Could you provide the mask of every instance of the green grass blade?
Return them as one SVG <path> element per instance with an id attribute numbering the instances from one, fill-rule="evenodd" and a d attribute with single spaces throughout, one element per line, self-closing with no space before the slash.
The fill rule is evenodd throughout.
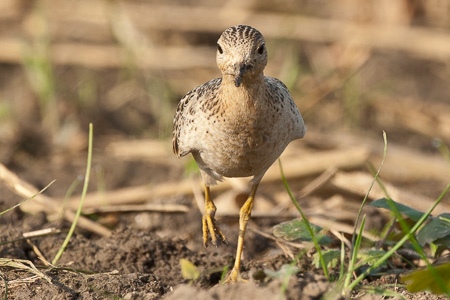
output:
<path id="1" fill-rule="evenodd" d="M 281 161 L 282 160 L 278 159 L 281 176 L 283 183 L 288 194 L 292 202 L 295 206 L 301 215 L 303 220 L 304 220 L 306 227 L 308 231 L 311 236 L 312 240 L 319 255 L 322 268 L 327 279 L 328 280 L 330 280 L 326 264 L 323 257 L 319 244 L 308 221 L 301 208 L 297 201 L 293 195 L 289 187 L 286 179 L 284 173 Z"/>
<path id="2" fill-rule="evenodd" d="M 221 279 L 220 280 L 221 284 L 224 284 L 226 279 L 227 272 L 228 272 L 229 267 L 228 265 L 224 267 L 221 275 Z"/>
<path id="3" fill-rule="evenodd" d="M 357 253 L 356 248 L 356 244 L 361 242 L 363 226 L 360 226 L 360 233 L 356 239 L 356 234 L 357 228 L 361 214 L 369 195 L 371 190 L 372 190 L 373 186 L 377 180 L 385 161 L 387 152 L 387 137 L 385 131 L 383 131 L 384 148 L 382 160 L 378 169 L 370 185 L 368 190 L 365 195 L 360 207 L 358 211 L 353 231 L 350 253 L 350 261 L 347 274 L 346 273 L 345 279 L 343 284 L 342 295 L 352 290 L 356 286 L 350 283 L 351 278 L 355 262 L 356 262 Z M 363 225 L 365 220 L 362 221 L 361 225 Z"/>
<path id="4" fill-rule="evenodd" d="M 388 203 L 391 209 L 394 213 L 397 220 L 399 220 L 400 225 L 403 231 L 409 238 L 416 252 L 420 255 L 421 259 L 425 262 L 428 269 L 430 273 L 433 277 L 438 285 L 444 293 L 450 296 L 449 290 L 447 289 L 446 285 L 441 277 L 436 270 L 429 261 L 425 253 L 422 248 L 417 241 L 414 235 L 409 233 L 409 229 L 402 215 L 392 199 L 389 199 Z"/>
<path id="5" fill-rule="evenodd" d="M 422 217 L 409 231 L 407 235 L 406 235 L 398 242 L 383 256 L 375 263 L 359 276 L 348 286 L 347 290 L 350 291 L 354 289 L 362 280 L 376 268 L 378 267 L 401 247 L 410 237 L 410 235 L 413 235 L 428 217 L 435 208 L 441 201 L 444 197 L 450 188 L 450 184 L 448 184 L 446 188 L 432 206 Z"/>
<path id="6" fill-rule="evenodd" d="M 383 166 L 386 158 L 387 148 L 387 137 L 385 132 L 383 130 L 384 148 L 382 160 L 378 169 L 370 186 L 367 192 L 359 209 L 355 223 L 352 239 L 352 248 L 350 253 L 353 253 L 353 251 L 355 240 L 355 234 L 357 229 L 357 225 L 359 222 L 360 216 L 362 212 L 362 210 L 367 200 L 371 190 L 372 190 L 373 186 L 377 180 Z"/>
<path id="7" fill-rule="evenodd" d="M 68 244 L 73 233 L 76 227 L 82 208 L 88 188 L 90 175 L 92 159 L 92 150 L 93 130 L 93 126 L 91 122 L 89 125 L 89 137 L 88 152 L 87 165 L 85 179 L 82 193 L 80 203 L 77 210 L 74 220 L 63 244 L 56 255 L 52 262 L 54 266 L 60 258 Z"/>
<path id="8" fill-rule="evenodd" d="M 342 280 L 343 276 L 344 276 L 344 272 L 345 256 L 345 249 L 344 236 L 345 235 L 341 234 L 342 239 L 341 240 L 341 249 L 340 266 L 340 271 L 338 281 Z"/>
<path id="9" fill-rule="evenodd" d="M 62 207 L 63 207 L 62 212 L 64 213 L 65 210 L 67 206 L 69 199 L 72 195 L 78 185 L 82 180 L 82 178 L 80 174 L 71 184 L 65 194 Z"/>
<path id="10" fill-rule="evenodd" d="M 23 200 L 17 204 L 12 207 L 9 208 L 4 211 L 0 212 L 0 216 L 18 207 L 22 204 L 29 200 L 34 198 L 38 195 L 42 193 L 56 181 L 56 179 L 52 181 L 46 186 L 36 194 L 28 198 Z"/>
<path id="11" fill-rule="evenodd" d="M 351 254 L 351 259 L 348 268 L 345 281 L 344 284 L 344 291 L 345 291 L 349 284 L 351 279 L 351 277 L 355 268 L 356 262 L 362 239 L 362 235 L 364 228 L 366 217 L 365 215 L 364 215 L 361 223 L 359 233 L 354 245 L 354 248 Z"/>

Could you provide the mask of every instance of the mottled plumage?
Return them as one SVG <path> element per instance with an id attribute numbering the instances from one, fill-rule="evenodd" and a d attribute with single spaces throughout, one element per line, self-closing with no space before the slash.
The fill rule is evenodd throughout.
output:
<path id="1" fill-rule="evenodd" d="M 214 79 L 192 90 L 183 97 L 178 106 L 174 120 L 173 143 L 174 153 L 181 157 L 191 152 L 199 167 L 205 186 L 205 215 L 203 219 L 203 235 L 206 247 L 209 231 L 212 241 L 216 245 L 216 234 L 226 243 L 226 239 L 214 221 L 215 206 L 209 197 L 209 187 L 226 177 L 243 177 L 252 176 L 252 193 L 241 211 L 241 217 L 248 220 L 257 186 L 267 170 L 280 155 L 291 141 L 302 138 L 306 130 L 302 117 L 284 84 L 277 79 L 263 76 L 263 71 L 267 63 L 267 52 L 262 34 L 257 30 L 249 26 L 240 25 L 226 29 L 219 38 L 216 58 L 218 66 L 222 73 L 222 78 Z M 238 277 L 240 258 L 247 221 L 240 221 L 241 230 L 235 266 L 227 281 L 236 281 Z"/>

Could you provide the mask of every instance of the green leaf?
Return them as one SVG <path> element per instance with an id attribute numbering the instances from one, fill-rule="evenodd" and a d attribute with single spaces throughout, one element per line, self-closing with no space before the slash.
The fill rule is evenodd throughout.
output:
<path id="1" fill-rule="evenodd" d="M 341 251 L 336 249 L 331 249 L 327 250 L 321 251 L 327 268 L 335 268 L 340 260 Z M 317 269 L 320 267 L 320 257 L 317 251 L 313 256 L 313 263 Z"/>
<path id="2" fill-rule="evenodd" d="M 446 249 L 450 249 L 450 236 L 445 236 L 447 237 L 437 239 L 432 243 L 436 245 L 438 245 L 437 246 L 445 248 L 444 250 Z"/>
<path id="3" fill-rule="evenodd" d="M 445 238 L 450 236 L 450 223 L 444 220 L 450 218 L 450 213 L 444 213 L 434 218 L 427 224 L 423 227 L 417 235 L 417 239 L 419 243 L 423 245 L 431 243 L 439 239 L 444 239 L 445 243 Z"/>
<path id="4" fill-rule="evenodd" d="M 180 261 L 180 265 L 182 273 L 182 277 L 185 279 L 192 280 L 196 280 L 200 275 L 200 273 L 196 266 L 186 259 L 181 258 Z"/>
<path id="5" fill-rule="evenodd" d="M 389 199 L 385 198 L 383 198 L 376 200 L 372 201 L 369 205 L 375 207 L 384 208 L 393 211 L 393 207 L 396 207 L 398 211 L 402 214 L 406 215 L 409 218 L 414 221 L 418 221 L 424 214 L 424 213 L 407 206 Z"/>
<path id="6" fill-rule="evenodd" d="M 415 271 L 403 276 L 400 278 L 401 282 L 405 283 L 407 290 L 414 293 L 419 291 L 428 290 L 436 294 L 442 294 L 444 293 L 429 269 L 423 269 L 421 270 Z M 447 290 L 450 290 L 450 263 L 445 263 L 434 267 L 436 271 L 439 275 L 446 286 Z"/>
<path id="7" fill-rule="evenodd" d="M 280 237 L 288 241 L 292 241 L 296 240 L 312 242 L 311 236 L 308 231 L 306 225 L 304 221 L 300 219 L 296 219 L 290 221 L 284 222 L 274 226 L 274 230 L 273 233 L 276 237 Z M 325 235 L 319 233 L 322 229 L 321 227 L 310 223 L 311 228 L 315 237 L 320 245 L 327 245 L 331 243 L 332 239 Z"/>
<path id="8" fill-rule="evenodd" d="M 376 262 L 384 255 L 386 254 L 386 251 L 381 250 L 369 249 L 358 252 L 357 258 L 360 259 L 363 264 L 373 265 Z M 381 264 L 381 266 L 386 265 L 388 265 L 386 261 Z"/>
<path id="9" fill-rule="evenodd" d="M 298 273 L 300 269 L 296 266 L 295 265 L 285 264 L 278 271 L 264 270 L 265 273 L 269 276 L 273 278 L 285 278 L 294 274 Z"/>

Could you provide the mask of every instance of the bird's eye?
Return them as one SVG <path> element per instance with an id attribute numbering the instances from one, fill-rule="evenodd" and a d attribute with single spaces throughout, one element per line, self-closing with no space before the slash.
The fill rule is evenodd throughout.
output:
<path id="1" fill-rule="evenodd" d="M 265 44 L 262 44 L 257 50 L 257 51 L 259 54 L 263 54 L 264 52 Z"/>
<path id="2" fill-rule="evenodd" d="M 217 48 L 219 53 L 222 54 L 223 54 L 223 50 L 219 44 L 218 43 Z"/>

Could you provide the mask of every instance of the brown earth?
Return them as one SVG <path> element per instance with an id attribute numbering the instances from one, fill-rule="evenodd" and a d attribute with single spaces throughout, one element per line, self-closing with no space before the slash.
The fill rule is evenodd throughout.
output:
<path id="1" fill-rule="evenodd" d="M 333 291 L 333 284 L 326 281 L 322 271 L 313 267 L 310 256 L 304 256 L 296 263 L 301 270 L 289 279 L 286 292 L 282 293 L 282 279 L 275 279 L 265 274 L 264 270 L 278 271 L 283 266 L 291 262 L 274 242 L 250 230 L 246 238 L 242 275 L 250 281 L 232 285 L 222 285 L 220 281 L 224 268 L 232 266 L 238 228 L 236 218 L 220 218 L 225 232 L 232 244 L 227 247 L 223 245 L 217 248 L 211 246 L 205 250 L 201 245 L 200 213 L 191 200 L 184 198 L 167 201 L 186 204 L 191 208 L 187 214 L 142 213 L 114 214 L 101 216 L 98 221 L 116 225 L 111 237 L 100 237 L 83 230 L 77 230 L 58 263 L 58 268 L 41 270 L 52 280 L 48 282 L 25 271 L 14 268 L 1 268 L 4 279 L 8 281 L 8 299 L 15 299 L 165 299 L 233 299 L 237 297 L 244 299 L 259 297 L 266 299 L 274 299 L 279 296 L 289 299 L 318 299 L 327 292 Z M 0 221 L 1 240 L 0 257 L 29 260 L 41 269 L 44 265 L 31 245 L 35 245 L 47 260 L 52 260 L 66 236 L 66 230 L 70 224 L 59 221 L 48 221 L 44 213 L 29 215 L 16 209 L 1 216 Z M 28 178 L 38 186 L 44 185 L 48 177 L 70 178 L 66 172 L 81 172 L 82 165 L 73 162 L 58 171 L 52 171 L 42 176 L 40 164 L 24 171 Z M 31 244 L 21 238 L 22 233 L 50 227 L 61 228 L 65 232 L 31 239 Z M 195 265 L 202 275 L 195 281 L 183 278 L 180 263 L 181 258 L 186 259 Z M 4 210 L 14 205 L 20 198 L 12 194 L 5 186 L 1 185 L 2 202 L 0 210 Z M 257 218 L 250 226 L 270 233 L 272 227 L 281 220 Z M 364 285 L 398 284 L 398 276 L 387 275 L 366 281 Z M 394 289 L 409 299 L 445 299 L 426 293 L 410 294 L 401 288 Z M 57 186 L 70 184 L 63 179 L 47 191 L 50 195 L 59 193 Z M 103 163 L 107 173 L 113 166 L 119 174 L 118 164 Z M 140 168 L 133 164 L 123 169 L 134 168 L 136 176 L 141 176 Z M 159 167 L 153 166 L 149 170 L 156 171 Z M 30 174 L 29 169 L 38 171 Z M 164 181 L 164 174 L 158 178 Z"/>

